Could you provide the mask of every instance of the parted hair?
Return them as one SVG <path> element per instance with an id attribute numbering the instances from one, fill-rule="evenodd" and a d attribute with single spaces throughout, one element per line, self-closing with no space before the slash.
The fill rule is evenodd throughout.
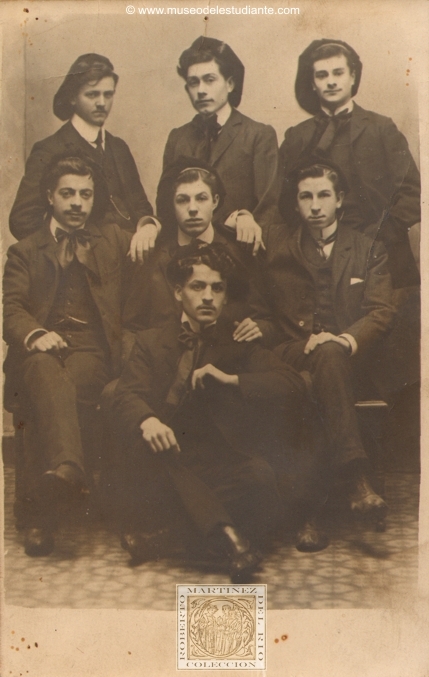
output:
<path id="1" fill-rule="evenodd" d="M 234 85 L 233 91 L 228 94 L 228 100 L 231 106 L 238 107 L 240 103 L 242 94 L 245 68 L 243 64 L 231 48 L 225 43 L 214 38 L 209 38 L 202 36 L 194 41 L 191 46 L 182 53 L 179 59 L 179 64 L 177 68 L 178 74 L 186 81 L 188 74 L 189 67 L 195 64 L 209 62 L 214 60 L 218 64 L 219 70 L 222 75 L 226 80 L 232 78 Z"/>
<path id="2" fill-rule="evenodd" d="M 226 282 L 228 298 L 232 301 L 243 301 L 247 297 L 249 289 L 248 275 L 243 266 L 231 257 L 224 245 L 220 243 L 214 243 L 208 244 L 196 241 L 185 247 L 180 247 L 167 266 L 167 277 L 170 283 L 174 287 L 178 286 L 183 287 L 193 274 L 195 265 L 205 265 L 215 271 L 219 272 L 221 279 Z"/>
<path id="3" fill-rule="evenodd" d="M 54 97 L 53 104 L 53 112 L 60 120 L 64 121 L 69 119 L 73 116 L 74 110 L 71 100 L 76 96 L 82 86 L 88 83 L 97 83 L 102 79 L 106 77 L 112 77 L 116 86 L 119 78 L 114 71 L 114 66 L 107 57 L 94 53 L 89 53 L 81 56 L 73 63 L 67 75 Z"/>
<path id="4" fill-rule="evenodd" d="M 49 212 L 50 207 L 47 196 L 47 190 L 54 192 L 61 177 L 67 175 L 88 176 L 92 178 L 94 185 L 94 202 L 91 216 L 91 220 L 103 218 L 109 198 L 108 188 L 105 181 L 96 165 L 86 158 L 77 154 L 71 156 L 63 154 L 54 156 L 45 169 L 40 182 L 40 191 Z"/>
<path id="5" fill-rule="evenodd" d="M 333 185 L 334 190 L 337 196 L 341 192 L 347 192 L 348 188 L 345 178 L 338 168 L 321 163 L 317 163 L 306 168 L 298 169 L 292 179 L 292 184 L 297 192 L 299 183 L 306 178 L 319 178 L 325 176 L 330 180 Z"/>

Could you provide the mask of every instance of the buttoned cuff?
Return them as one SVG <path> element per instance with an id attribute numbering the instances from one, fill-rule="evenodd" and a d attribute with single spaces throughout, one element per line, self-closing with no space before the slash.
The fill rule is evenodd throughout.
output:
<path id="1" fill-rule="evenodd" d="M 40 328 L 33 330 L 25 337 L 24 342 L 24 346 L 29 353 L 32 349 L 33 348 L 29 346 L 30 339 L 36 335 L 41 336 L 49 332 L 45 329 L 43 328 Z"/>
<path id="2" fill-rule="evenodd" d="M 351 335 L 347 333 L 342 334 L 338 336 L 345 339 L 349 342 L 351 349 L 351 356 L 355 355 L 358 349 L 358 345 L 354 337 Z"/>
<path id="3" fill-rule="evenodd" d="M 136 231 L 137 229 L 137 231 L 147 225 L 155 225 L 158 234 L 162 231 L 162 226 L 160 222 L 156 217 L 152 216 L 145 216 L 138 220 Z"/>

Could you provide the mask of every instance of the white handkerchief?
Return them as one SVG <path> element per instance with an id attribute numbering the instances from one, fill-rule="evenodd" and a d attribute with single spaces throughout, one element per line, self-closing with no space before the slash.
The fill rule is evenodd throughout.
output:
<path id="1" fill-rule="evenodd" d="M 354 285 L 355 284 L 364 282 L 364 280 L 360 278 L 351 278 L 350 283 L 350 285 Z"/>

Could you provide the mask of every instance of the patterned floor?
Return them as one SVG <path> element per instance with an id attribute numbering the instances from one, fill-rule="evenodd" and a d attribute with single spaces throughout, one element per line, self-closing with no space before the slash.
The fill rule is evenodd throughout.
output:
<path id="1" fill-rule="evenodd" d="M 272 609 L 306 608 L 310 609 L 390 607 L 395 604 L 396 594 L 409 594 L 417 583 L 417 556 L 419 475 L 410 473 L 388 473 L 385 480 L 385 494 L 391 508 L 386 533 L 377 533 L 348 517 L 336 518 L 334 513 L 327 515 L 331 544 L 326 550 L 313 554 L 299 553 L 292 543 L 277 543 L 264 562 L 263 570 L 255 576 L 255 582 L 268 584 L 268 607 Z M 173 610 L 175 606 L 175 587 L 176 583 L 223 584 L 230 582 L 224 571 L 203 569 L 194 562 L 162 561 L 135 566 L 130 565 L 128 555 L 120 548 L 118 535 L 99 520 L 84 520 L 84 524 L 72 520 L 57 534 L 55 551 L 49 557 L 32 559 L 23 554 L 22 533 L 15 531 L 13 513 L 14 469 L 7 467 L 5 471 L 5 584 L 7 604 L 29 607 L 103 608 Z"/>

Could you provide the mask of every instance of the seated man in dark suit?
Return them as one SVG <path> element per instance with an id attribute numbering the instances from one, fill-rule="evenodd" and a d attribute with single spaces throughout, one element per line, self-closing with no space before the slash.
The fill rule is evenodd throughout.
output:
<path id="1" fill-rule="evenodd" d="M 19 240 L 43 226 L 45 213 L 45 196 L 40 194 L 40 182 L 43 172 L 53 156 L 63 154 L 85 156 L 101 168 L 108 187 L 107 203 L 103 223 L 114 223 L 131 232 L 139 229 L 140 246 L 133 239 L 132 258 L 141 257 L 143 250 L 151 247 L 161 226 L 153 216 L 153 211 L 144 191 L 134 159 L 126 143 L 105 130 L 104 124 L 110 112 L 114 99 L 118 77 L 111 63 L 106 57 L 96 54 L 86 54 L 79 57 L 73 64 L 54 98 L 53 107 L 54 113 L 61 121 L 68 121 L 55 134 L 35 144 L 27 161 L 25 173 L 20 185 L 10 216 L 10 231 Z"/>
<path id="2" fill-rule="evenodd" d="M 270 227 L 266 240 L 267 251 L 263 274 L 269 292 L 265 298 L 272 311 L 273 321 L 267 321 L 256 306 L 252 315 L 257 322 L 265 340 L 271 346 L 277 345 L 276 352 L 286 363 L 311 374 L 314 399 L 318 406 L 328 442 L 329 469 L 348 483 L 351 509 L 379 521 L 386 514 L 386 504 L 373 490 L 368 480 L 366 454 L 361 441 L 355 409 L 354 372 L 361 372 L 366 361 L 370 359 L 370 370 L 377 371 L 377 360 L 373 359 L 374 352 L 391 328 L 395 313 L 392 303 L 392 287 L 384 246 L 361 232 L 343 225 L 339 217 L 347 185 L 341 171 L 332 163 L 327 161 L 298 169 L 289 179 L 290 190 L 294 192 L 301 223 L 297 231 L 290 235 L 284 225 Z"/>
<path id="3" fill-rule="evenodd" d="M 205 160 L 216 169 L 227 190 L 223 206 L 216 213 L 216 224 L 236 227 L 239 240 L 250 243 L 254 241 L 254 253 L 261 245 L 261 231 L 268 225 L 279 221 L 277 206 L 279 191 L 277 136 L 273 128 L 246 117 L 237 110 L 241 100 L 244 77 L 244 66 L 230 47 L 219 40 L 202 36 L 183 52 L 179 59 L 178 73 L 186 82 L 185 88 L 197 113 L 192 121 L 170 132 L 164 152 L 163 169 L 167 168 L 181 156 L 190 156 Z M 165 206 L 160 192 L 157 198 L 157 208 L 161 220 Z"/>
<path id="4" fill-rule="evenodd" d="M 119 380 L 115 398 L 115 407 L 121 429 L 128 446 L 129 472 L 126 494 L 128 504 L 125 508 L 126 522 L 123 545 L 135 557 L 142 559 L 155 556 L 150 544 L 177 513 L 184 510 L 202 539 L 209 543 L 212 550 L 229 557 L 231 579 L 236 582 L 243 580 L 254 571 L 260 560 L 254 548 L 274 525 L 281 504 L 273 470 L 262 457 L 261 448 L 270 447 L 270 430 L 261 425 L 261 418 L 257 413 L 266 404 L 296 412 L 304 399 L 305 385 L 300 375 L 270 352 L 253 342 L 234 342 L 231 323 L 222 319 L 222 309 L 239 281 L 235 264 L 222 244 L 195 243 L 177 251 L 166 270 L 177 300 L 181 304 L 182 317 L 159 329 L 152 329 L 139 333 L 132 355 Z"/>
<path id="5" fill-rule="evenodd" d="M 42 189 L 46 197 L 48 216 L 43 226 L 22 241 L 10 247 L 4 274 L 4 338 L 9 347 L 6 363 L 6 406 L 18 407 L 27 432 L 35 429 L 35 435 L 26 449 L 22 496 L 16 502 L 15 511 L 21 526 L 26 527 L 25 550 L 29 556 L 48 555 L 54 548 L 53 532 L 57 524 L 57 504 L 88 494 L 82 439 L 105 384 L 120 373 L 121 361 L 121 313 L 126 272 L 130 264 L 127 256 L 131 235 L 112 223 L 98 225 L 103 216 L 105 187 L 95 167 L 78 157 L 63 157 L 48 164 L 42 179 Z"/>
<path id="6" fill-rule="evenodd" d="M 291 229 L 298 225 L 293 216 L 295 212 L 295 196 L 288 202 L 289 192 L 287 188 L 288 177 L 296 166 L 315 156 L 322 160 L 331 160 L 339 166 L 351 187 L 343 202 L 343 225 L 362 230 L 383 242 L 389 256 L 388 264 L 395 289 L 419 284 L 419 275 L 407 232 L 420 226 L 420 176 L 406 139 L 390 118 L 363 109 L 352 99 L 358 92 L 362 69 L 362 64 L 356 51 L 343 41 L 330 39 L 314 40 L 304 51 L 299 58 L 295 87 L 297 101 L 312 117 L 287 130 L 280 152 L 284 175 L 284 185 L 280 202 L 281 211 Z"/>
<path id="7" fill-rule="evenodd" d="M 238 266 L 244 267 L 251 281 L 252 295 L 257 294 L 257 286 L 255 278 L 257 274 L 256 262 L 249 252 L 244 251 L 238 247 L 234 234 L 220 230 L 215 224 L 218 211 L 222 208 L 225 198 L 225 189 L 217 171 L 204 161 L 187 157 L 180 157 L 164 171 L 162 182 L 163 224 L 171 235 L 166 239 L 157 242 L 154 253 L 149 263 L 143 267 L 135 267 L 130 293 L 124 312 L 124 321 L 128 329 L 138 330 L 161 326 L 175 318 L 180 318 L 181 308 L 167 279 L 167 266 L 171 259 L 180 248 L 196 240 L 209 244 L 213 242 L 223 244 Z M 241 322 L 234 335 L 237 340 L 252 340 L 261 336 L 256 323 L 249 318 L 247 304 L 230 298 L 226 311 L 231 318 Z"/>

